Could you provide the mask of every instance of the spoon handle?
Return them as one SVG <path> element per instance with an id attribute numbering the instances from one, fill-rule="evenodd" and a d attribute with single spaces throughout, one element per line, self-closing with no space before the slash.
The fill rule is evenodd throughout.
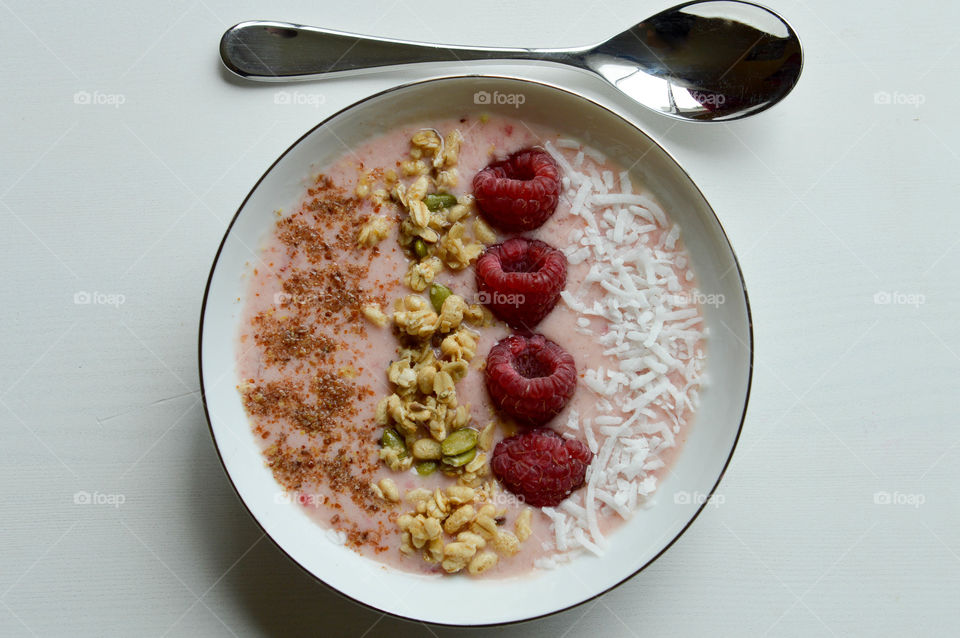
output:
<path id="1" fill-rule="evenodd" d="M 469 47 L 423 43 L 372 37 L 289 23 L 264 21 L 239 23 L 224 33 L 220 43 L 220 52 L 223 62 L 230 71 L 247 79 L 265 81 L 284 81 L 367 71 L 381 67 L 426 62 L 444 62 L 516 59 L 535 59 L 576 65 L 576 50 Z"/>

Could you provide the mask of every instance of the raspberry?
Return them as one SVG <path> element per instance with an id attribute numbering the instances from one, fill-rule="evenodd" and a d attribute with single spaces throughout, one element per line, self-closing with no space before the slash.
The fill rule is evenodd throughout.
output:
<path id="1" fill-rule="evenodd" d="M 477 205 L 482 215 L 490 224 L 503 231 L 514 232 L 528 231 L 539 227 L 552 215 L 556 208 L 561 190 L 560 171 L 554 159 L 545 151 L 535 148 L 527 148 L 513 153 L 504 160 L 492 163 L 477 173 L 472 182 Z"/>
<path id="2" fill-rule="evenodd" d="M 584 483 L 586 470 L 594 455 L 582 442 L 572 439 L 564 439 L 548 428 L 539 428 L 501 440 L 494 449 L 491 466 L 495 475 L 508 490 L 523 498 L 527 504 L 539 507 L 556 506 Z"/>
<path id="3" fill-rule="evenodd" d="M 498 317 L 514 327 L 533 328 L 553 309 L 566 282 L 567 259 L 562 252 L 539 240 L 517 237 L 487 248 L 475 264 L 475 276 L 480 300 Z"/>
<path id="4" fill-rule="evenodd" d="M 573 357 L 560 346 L 539 334 L 529 335 L 514 334 L 501 340 L 492 347 L 487 357 L 485 371 L 486 385 L 495 407 L 522 424 L 536 426 L 544 424 L 560 412 L 575 392 L 577 374 Z"/>

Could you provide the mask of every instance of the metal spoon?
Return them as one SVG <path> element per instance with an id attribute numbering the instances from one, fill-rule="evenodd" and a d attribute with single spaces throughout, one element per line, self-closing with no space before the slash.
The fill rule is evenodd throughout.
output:
<path id="1" fill-rule="evenodd" d="M 239 23 L 224 34 L 220 44 L 221 59 L 230 71 L 249 80 L 273 81 L 309 79 L 375 70 L 382 67 L 430 62 L 520 59 L 542 61 L 572 66 L 595 73 L 646 108 L 678 119 L 707 121 L 739 119 L 762 111 L 783 99 L 796 84 L 803 64 L 800 41 L 791 26 L 771 10 L 740 0 L 704 0 L 670 8 L 597 45 L 570 49 L 519 49 L 468 47 L 413 42 L 371 37 L 288 23 L 258 21 Z"/>

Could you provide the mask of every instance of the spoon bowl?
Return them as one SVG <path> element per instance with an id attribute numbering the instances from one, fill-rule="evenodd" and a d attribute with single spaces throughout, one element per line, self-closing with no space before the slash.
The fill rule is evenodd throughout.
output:
<path id="1" fill-rule="evenodd" d="M 799 39 L 788 23 L 769 9 L 739 0 L 705 0 L 683 4 L 664 11 L 597 45 L 570 49 L 514 49 L 433 44 L 372 37 L 288 23 L 261 21 L 239 23 L 225 32 L 220 43 L 221 59 L 230 71 L 249 80 L 272 81 L 307 80 L 427 62 L 491 60 L 533 60 L 570 66 L 596 74 L 644 107 L 672 118 L 699 121 L 728 121 L 759 113 L 783 99 L 797 82 L 802 68 L 802 51 Z"/>

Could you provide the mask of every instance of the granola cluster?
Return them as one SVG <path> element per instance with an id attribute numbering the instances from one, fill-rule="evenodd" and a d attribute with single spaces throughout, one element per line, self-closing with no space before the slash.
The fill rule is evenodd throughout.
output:
<path id="1" fill-rule="evenodd" d="M 395 169 L 383 173 L 384 188 L 370 190 L 368 176 L 362 176 L 356 192 L 359 197 L 371 197 L 378 205 L 391 202 L 401 209 L 401 218 L 398 240 L 412 259 L 404 279 L 405 285 L 418 292 L 423 291 L 445 267 L 454 270 L 462 270 L 477 260 L 485 246 L 496 242 L 496 233 L 477 215 L 473 195 L 453 196 L 447 191 L 457 185 L 459 178 L 457 166 L 463 136 L 456 128 L 444 137 L 436 129 L 420 129 L 411 137 L 410 158 L 399 163 L 400 176 Z M 388 237 L 393 222 L 386 215 L 375 215 L 369 219 L 357 236 L 357 245 L 371 247 Z"/>
<path id="2" fill-rule="evenodd" d="M 466 376 L 477 348 L 477 333 L 463 324 L 464 320 L 479 322 L 485 318 L 479 308 L 470 308 L 459 295 L 447 294 L 437 312 L 430 302 L 418 295 L 409 295 L 399 300 L 390 320 L 406 342 L 386 371 L 393 392 L 381 400 L 376 411 L 376 423 L 385 428 L 379 457 L 394 471 L 408 471 L 416 462 L 418 474 L 427 475 L 438 469 L 455 476 L 465 485 L 474 484 L 489 472 L 486 452 L 492 443 L 492 428 L 481 433 L 470 427 L 470 404 L 459 404 L 455 384 Z M 439 340 L 439 356 L 433 346 Z"/>
<path id="3" fill-rule="evenodd" d="M 362 175 L 356 193 L 359 198 L 371 198 L 377 206 L 395 208 L 400 214 L 394 218 L 379 213 L 367 219 L 355 239 L 358 246 L 372 248 L 394 234 L 410 261 L 401 282 L 414 293 L 396 300 L 391 310 L 372 302 L 361 307 L 363 316 L 375 326 L 392 329 L 398 341 L 398 355 L 386 371 L 391 391 L 377 406 L 375 420 L 382 429 L 379 456 L 384 465 L 397 472 L 414 470 L 423 477 L 439 470 L 458 481 L 445 490 L 417 488 L 408 492 L 404 499 L 413 508 L 394 519 L 401 534 L 400 551 L 409 556 L 422 552 L 423 559 L 451 573 L 465 570 L 476 576 L 496 565 L 501 556 L 513 556 L 530 533 L 531 511 L 526 508 L 515 522 L 513 533 L 501 528 L 505 512 L 492 504 L 498 487 L 490 477 L 488 456 L 492 449 L 496 422 L 473 428 L 470 405 L 459 403 L 456 384 L 466 377 L 477 351 L 478 327 L 492 323 L 492 314 L 480 304 L 470 304 L 436 280 L 447 269 L 458 272 L 473 264 L 489 244 L 497 243 L 496 233 L 478 216 L 472 195 L 453 196 L 448 190 L 457 187 L 459 154 L 463 136 L 456 129 L 443 136 L 438 130 L 426 128 L 412 134 L 408 158 L 376 176 L 385 188 L 372 188 L 372 175 Z M 402 501 L 395 481 L 384 477 L 368 487 L 373 496 L 393 506 Z"/>
<path id="4" fill-rule="evenodd" d="M 531 535 L 532 510 L 525 507 L 515 520 L 513 533 L 503 528 L 505 509 L 499 509 L 491 502 L 498 496 L 495 482 L 487 481 L 477 489 L 460 485 L 431 491 L 421 488 L 410 490 L 404 497 L 413 509 L 397 517 L 396 523 L 401 532 L 400 551 L 409 556 L 419 553 L 426 562 L 440 565 L 448 574 L 465 570 L 472 575 L 479 575 L 496 565 L 501 556 L 513 556 L 519 551 L 521 543 Z"/>

